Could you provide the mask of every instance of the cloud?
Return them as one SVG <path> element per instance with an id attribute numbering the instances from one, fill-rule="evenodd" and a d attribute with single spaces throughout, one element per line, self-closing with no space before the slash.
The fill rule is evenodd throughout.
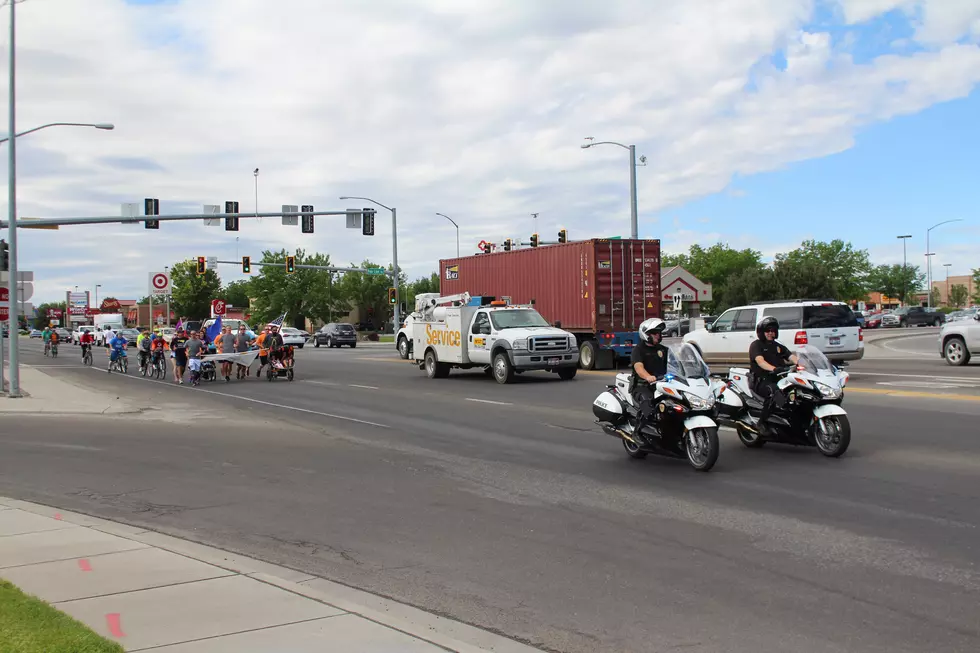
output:
<path id="1" fill-rule="evenodd" d="M 372 0 L 202 0 L 140 4 L 120 0 L 30 0 L 18 6 L 18 120 L 21 127 L 66 120 L 116 123 L 115 132 L 60 128 L 34 133 L 19 145 L 19 208 L 22 215 L 116 215 L 121 203 L 159 197 L 163 212 L 198 211 L 202 205 L 237 200 L 245 211 L 254 208 L 257 166 L 259 209 L 309 203 L 321 210 L 361 206 L 336 199 L 342 195 L 365 195 L 398 208 L 399 262 L 413 278 L 434 270 L 439 257 L 454 256 L 456 232 L 436 211 L 447 213 L 460 224 L 461 250 L 474 253 L 477 241 L 529 236 L 533 211 L 544 234 L 567 228 L 572 238 L 628 233 L 628 159 L 625 151 L 609 146 L 580 150 L 583 136 L 634 143 L 650 163 L 638 170 L 641 234 L 657 238 L 657 211 L 727 189 L 732 179 L 847 150 L 862 127 L 968 95 L 980 80 L 975 3 L 954 1 L 864 2 L 841 0 L 834 5 L 847 23 L 862 23 L 894 9 L 909 17 L 922 48 L 857 63 L 822 31 L 808 26 L 817 5 L 812 0 L 688 0 L 680 4 L 636 0 L 519 2 L 515 0 Z M 336 262 L 391 260 L 390 217 L 381 209 L 373 239 L 343 228 L 343 218 L 319 218 L 314 237 L 280 226 L 278 220 L 244 221 L 238 235 L 192 223 L 164 223 L 158 232 L 135 226 L 67 227 L 58 232 L 24 232 L 22 267 L 37 271 L 39 296 L 77 284 L 126 298 L 145 295 L 146 273 L 196 255 L 260 254 L 260 250 L 303 247 L 329 253 Z M 663 238 L 665 245 L 728 239 L 765 247 L 748 236 L 681 230 Z M 70 274 L 56 264 L 61 261 L 79 261 Z M 240 277 L 231 267 L 219 270 L 227 281 Z M 779 52 L 786 65 L 772 63 Z"/>

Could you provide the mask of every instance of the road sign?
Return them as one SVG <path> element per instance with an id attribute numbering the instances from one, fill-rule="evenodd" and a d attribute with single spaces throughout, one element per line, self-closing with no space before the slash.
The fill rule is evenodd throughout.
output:
<path id="1" fill-rule="evenodd" d="M 211 302 L 211 309 L 212 315 L 217 316 L 224 316 L 226 313 L 226 304 L 224 300 L 216 299 Z"/>
<path id="2" fill-rule="evenodd" d="M 354 209 L 348 209 L 348 212 L 346 216 L 346 228 L 351 229 L 361 229 L 361 222 L 362 218 L 361 213 Z"/>
<path id="3" fill-rule="evenodd" d="M 139 203 L 121 203 L 121 217 L 137 217 L 139 214 Z M 137 223 L 131 223 L 134 224 L 139 224 Z"/>
<path id="4" fill-rule="evenodd" d="M 673 311 L 680 311 L 682 308 L 684 298 L 683 294 L 678 293 L 673 296 Z"/>
<path id="5" fill-rule="evenodd" d="M 206 263 L 208 269 L 216 270 L 217 266 L 217 256 L 209 256 Z"/>
<path id="6" fill-rule="evenodd" d="M 369 268 L 366 268 L 366 273 L 372 275 L 384 275 L 386 271 L 385 268 L 377 267 L 373 267 Z"/>
<path id="7" fill-rule="evenodd" d="M 164 316 L 160 316 L 156 318 L 156 324 L 161 325 L 165 324 L 166 320 Z"/>
<path id="8" fill-rule="evenodd" d="M 59 309 L 49 309 L 47 312 L 48 316 L 51 317 L 59 318 L 63 315 L 63 311 Z"/>
<path id="9" fill-rule="evenodd" d="M 297 226 L 299 223 L 299 216 L 295 215 L 290 216 L 282 216 L 282 226 Z M 282 205 L 282 213 L 295 213 L 299 211 L 299 205 Z"/>
<path id="10" fill-rule="evenodd" d="M 0 321 L 5 321 L 9 320 L 9 311 L 8 307 L 4 306 L 0 306 Z"/>
<path id="11" fill-rule="evenodd" d="M 202 213 L 207 214 L 212 214 L 216 215 L 219 213 L 220 205 L 203 205 L 203 209 Z M 219 217 L 213 218 L 204 218 L 204 222 L 205 226 L 221 226 L 223 223 L 223 219 Z"/>
<path id="12" fill-rule="evenodd" d="M 149 294 L 171 294 L 171 281 L 168 272 L 151 272 L 149 275 Z"/>
<path id="13" fill-rule="evenodd" d="M 34 273 L 31 271 L 19 271 L 17 275 L 18 283 L 29 282 L 34 282 Z M 0 283 L 5 284 L 9 284 L 9 273 L 3 270 L 0 274 Z"/>
<path id="14" fill-rule="evenodd" d="M 9 302 L 9 289 L 6 287 L 0 287 L 0 302 Z"/>

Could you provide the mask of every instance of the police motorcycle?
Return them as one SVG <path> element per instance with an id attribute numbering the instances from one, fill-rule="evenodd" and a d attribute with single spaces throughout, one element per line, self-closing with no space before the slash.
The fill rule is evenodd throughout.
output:
<path id="1" fill-rule="evenodd" d="M 720 422 L 735 428 L 742 443 L 748 448 L 759 448 L 770 442 L 816 447 L 826 457 L 838 457 L 845 453 L 851 441 L 851 429 L 847 414 L 841 406 L 845 386 L 849 378 L 848 372 L 833 365 L 821 351 L 811 345 L 802 345 L 793 352 L 798 358 L 798 364 L 777 368 L 777 386 L 786 399 L 782 408 L 773 407 L 765 425 L 759 423 L 765 400 L 753 392 L 749 368 L 731 368 L 724 383 L 716 386 L 716 405 Z"/>
<path id="2" fill-rule="evenodd" d="M 651 454 L 687 460 L 695 470 L 707 472 L 715 465 L 719 454 L 718 426 L 713 418 L 715 407 L 715 392 L 713 385 L 720 384 L 710 377 L 709 369 L 694 346 L 687 343 L 669 345 L 667 371 L 662 380 L 656 383 L 655 398 L 655 416 L 637 433 L 638 411 L 632 396 L 632 373 L 618 373 L 614 385 L 609 385 L 593 402 L 595 421 L 608 435 L 620 438 L 627 453 L 631 458 L 642 459 Z"/>

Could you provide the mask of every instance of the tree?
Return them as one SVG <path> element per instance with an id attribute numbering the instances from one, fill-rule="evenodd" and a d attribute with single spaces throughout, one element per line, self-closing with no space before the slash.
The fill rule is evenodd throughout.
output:
<path id="1" fill-rule="evenodd" d="M 221 282 L 215 270 L 207 269 L 204 275 L 197 275 L 196 261 L 182 261 L 174 264 L 169 271 L 172 281 L 171 309 L 179 316 L 194 319 L 206 319 L 210 314 L 211 301 L 219 297 Z"/>
<path id="2" fill-rule="evenodd" d="M 33 318 L 34 328 L 43 329 L 48 325 L 51 319 L 59 319 L 64 325 L 67 307 L 65 302 L 55 302 L 53 303 L 43 303 L 35 308 L 35 317 Z M 62 317 L 58 318 L 49 318 L 48 313 L 50 309 L 62 310 Z"/>
<path id="3" fill-rule="evenodd" d="M 760 252 L 751 249 L 735 250 L 724 244 L 718 243 L 706 249 L 696 244 L 692 246 L 687 254 L 663 255 L 661 265 L 663 269 L 679 265 L 701 280 L 712 284 L 713 303 L 709 310 L 722 310 L 739 303 L 728 291 L 729 283 L 743 271 L 758 271 L 763 269 Z"/>
<path id="4" fill-rule="evenodd" d="M 980 268 L 972 269 L 972 282 L 974 293 L 971 298 L 974 304 L 980 304 Z"/>
<path id="5" fill-rule="evenodd" d="M 165 304 L 167 301 L 167 295 L 152 295 L 152 303 L 156 306 Z M 150 302 L 151 296 L 145 296 L 136 303 L 139 305 L 148 305 Z"/>
<path id="6" fill-rule="evenodd" d="M 835 289 L 830 272 L 824 265 L 810 261 L 795 261 L 777 260 L 772 267 L 753 268 L 745 269 L 730 280 L 726 296 L 731 302 L 730 306 L 744 305 L 759 301 L 769 301 L 795 297 L 809 297 L 814 298 L 835 296 Z"/>
<path id="7" fill-rule="evenodd" d="M 904 266 L 900 264 L 893 265 L 880 265 L 874 268 L 869 278 L 869 290 L 881 292 L 885 296 L 899 298 L 902 303 L 907 303 L 909 296 L 914 296 L 920 292 L 925 284 L 925 273 L 921 272 L 918 266 Z"/>
<path id="8" fill-rule="evenodd" d="M 299 328 L 305 328 L 306 317 L 315 320 L 330 321 L 339 301 L 332 273 L 327 271 L 298 268 L 292 275 L 285 272 L 286 249 L 275 251 L 263 251 L 262 263 L 281 263 L 283 267 L 261 266 L 261 272 L 248 283 L 248 293 L 251 297 L 250 307 L 255 323 L 267 322 L 286 312 L 288 322 Z M 295 254 L 295 265 L 330 266 L 330 257 L 324 254 L 308 254 L 299 248 Z"/>
<path id="9" fill-rule="evenodd" d="M 371 317 L 370 321 L 377 326 L 383 326 L 387 321 L 392 311 L 392 307 L 388 303 L 388 289 L 391 285 L 390 266 L 387 275 L 372 275 L 351 272 L 345 273 L 338 283 L 341 295 L 345 301 L 345 307 L 347 311 L 359 308 L 366 309 Z M 351 262 L 351 267 L 377 267 L 374 263 L 366 260 L 359 266 Z M 400 286 L 405 289 L 406 285 L 404 274 L 400 274 Z"/>
<path id="10" fill-rule="evenodd" d="M 809 263 L 821 266 L 829 273 L 833 286 L 836 290 L 836 298 L 846 301 L 863 300 L 872 286 L 872 267 L 867 250 L 855 250 L 850 243 L 839 239 L 828 242 L 810 240 L 804 241 L 799 248 L 789 253 L 777 256 L 777 260 L 783 260 L 790 263 Z"/>
<path id="11" fill-rule="evenodd" d="M 968 290 L 966 286 L 962 284 L 955 284 L 950 288 L 949 295 L 949 301 L 950 305 L 959 308 L 964 306 L 968 298 Z"/>
<path id="12" fill-rule="evenodd" d="M 939 306 L 941 302 L 941 293 L 938 287 L 934 286 L 931 290 L 931 305 L 934 307 Z"/>
<path id="13" fill-rule="evenodd" d="M 412 282 L 408 283 L 405 287 L 405 300 L 407 309 L 410 311 L 414 309 L 416 295 L 427 293 L 436 293 L 440 292 L 440 278 L 438 272 L 434 272 L 428 277 L 422 277 Z"/>
<path id="14" fill-rule="evenodd" d="M 225 301 L 227 305 L 237 308 L 246 309 L 250 308 L 251 280 L 238 280 L 226 285 L 221 292 L 221 298 Z"/>

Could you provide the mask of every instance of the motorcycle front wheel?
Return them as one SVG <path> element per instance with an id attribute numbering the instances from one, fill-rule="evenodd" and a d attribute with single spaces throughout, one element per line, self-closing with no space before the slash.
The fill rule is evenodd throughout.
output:
<path id="1" fill-rule="evenodd" d="M 811 427 L 813 438 L 818 449 L 824 456 L 837 458 L 844 454 L 849 446 L 851 438 L 851 429 L 847 415 L 833 415 L 822 419 Z"/>
<path id="2" fill-rule="evenodd" d="M 687 432 L 685 438 L 685 447 L 689 462 L 696 471 L 708 472 L 716 463 L 719 453 L 718 428 L 697 428 Z"/>

